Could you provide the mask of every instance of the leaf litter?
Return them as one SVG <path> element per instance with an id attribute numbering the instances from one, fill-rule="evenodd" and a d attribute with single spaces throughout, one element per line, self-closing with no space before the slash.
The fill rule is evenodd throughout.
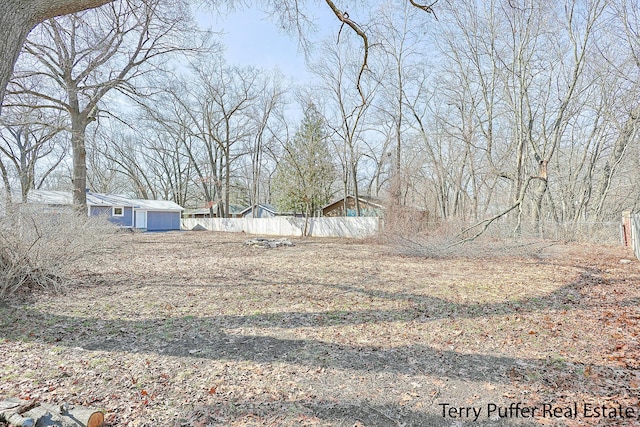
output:
<path id="1" fill-rule="evenodd" d="M 619 263 L 630 256 L 625 249 L 597 246 L 555 245 L 541 255 L 517 257 L 428 259 L 402 256 L 383 244 L 332 239 L 293 239 L 296 245 L 263 252 L 245 245 L 243 235 L 185 232 L 179 233 L 121 235 L 117 257 L 90 260 L 78 265 L 67 290 L 63 295 L 38 294 L 27 301 L 12 301 L 0 307 L 0 396 L 104 408 L 110 426 L 277 426 L 298 425 L 321 426 L 453 425 L 460 420 L 442 417 L 442 404 L 484 407 L 490 403 L 507 406 L 512 402 L 565 406 L 578 402 L 639 408 L 639 262 Z M 545 424 L 560 425 L 628 425 L 624 419 L 485 419 L 483 425 Z"/>

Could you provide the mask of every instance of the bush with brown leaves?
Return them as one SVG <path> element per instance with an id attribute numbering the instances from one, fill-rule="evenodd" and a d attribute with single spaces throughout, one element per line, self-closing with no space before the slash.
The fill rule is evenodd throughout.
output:
<path id="1" fill-rule="evenodd" d="M 109 236 L 117 232 L 117 228 L 103 217 L 89 217 L 85 214 L 75 212 L 70 209 L 48 212 L 40 207 L 24 205 L 9 206 L 0 216 L 0 299 L 17 294 L 24 294 L 37 289 L 60 291 L 64 284 L 64 276 L 75 261 L 104 250 L 110 240 Z"/>

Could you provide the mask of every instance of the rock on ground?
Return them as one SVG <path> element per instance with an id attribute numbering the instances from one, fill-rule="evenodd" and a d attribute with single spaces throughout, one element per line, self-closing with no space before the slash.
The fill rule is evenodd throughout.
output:
<path id="1" fill-rule="evenodd" d="M 257 238 L 245 240 L 244 244 L 249 246 L 262 248 L 266 249 L 270 249 L 279 247 L 284 246 L 295 246 L 290 240 L 286 238 L 277 239 Z"/>

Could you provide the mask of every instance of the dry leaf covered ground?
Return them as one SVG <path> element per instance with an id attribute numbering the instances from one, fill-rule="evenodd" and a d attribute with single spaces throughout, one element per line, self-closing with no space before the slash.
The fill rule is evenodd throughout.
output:
<path id="1" fill-rule="evenodd" d="M 619 263 L 632 255 L 623 248 L 555 245 L 534 256 L 515 256 L 436 259 L 402 256 L 385 244 L 321 239 L 294 240 L 295 246 L 263 250 L 241 244 L 246 236 L 205 232 L 170 233 L 118 235 L 110 253 L 77 267 L 75 281 L 64 295 L 37 295 L 27 302 L 0 305 L 0 397 L 17 397 L 53 403 L 65 402 L 103 408 L 111 426 L 317 426 L 584 425 L 640 425 L 638 337 L 640 313 L 639 262 Z"/>

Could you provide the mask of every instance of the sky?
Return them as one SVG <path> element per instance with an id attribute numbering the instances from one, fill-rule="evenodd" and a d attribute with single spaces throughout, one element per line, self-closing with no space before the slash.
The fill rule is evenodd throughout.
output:
<path id="1" fill-rule="evenodd" d="M 303 83 L 311 81 L 314 77 L 307 70 L 303 53 L 299 48 L 297 36 L 285 33 L 276 22 L 270 19 L 266 13 L 256 8 L 251 8 L 245 10 L 221 15 L 208 11 L 197 11 L 196 20 L 201 27 L 220 33 L 220 41 L 226 48 L 225 54 L 228 64 L 244 66 L 253 66 L 270 70 L 276 68 L 297 83 Z M 337 26 L 336 19 L 327 8 L 312 11 L 317 17 L 316 24 L 325 31 L 312 35 L 314 41 L 318 41 L 324 36 L 329 34 Z"/>

